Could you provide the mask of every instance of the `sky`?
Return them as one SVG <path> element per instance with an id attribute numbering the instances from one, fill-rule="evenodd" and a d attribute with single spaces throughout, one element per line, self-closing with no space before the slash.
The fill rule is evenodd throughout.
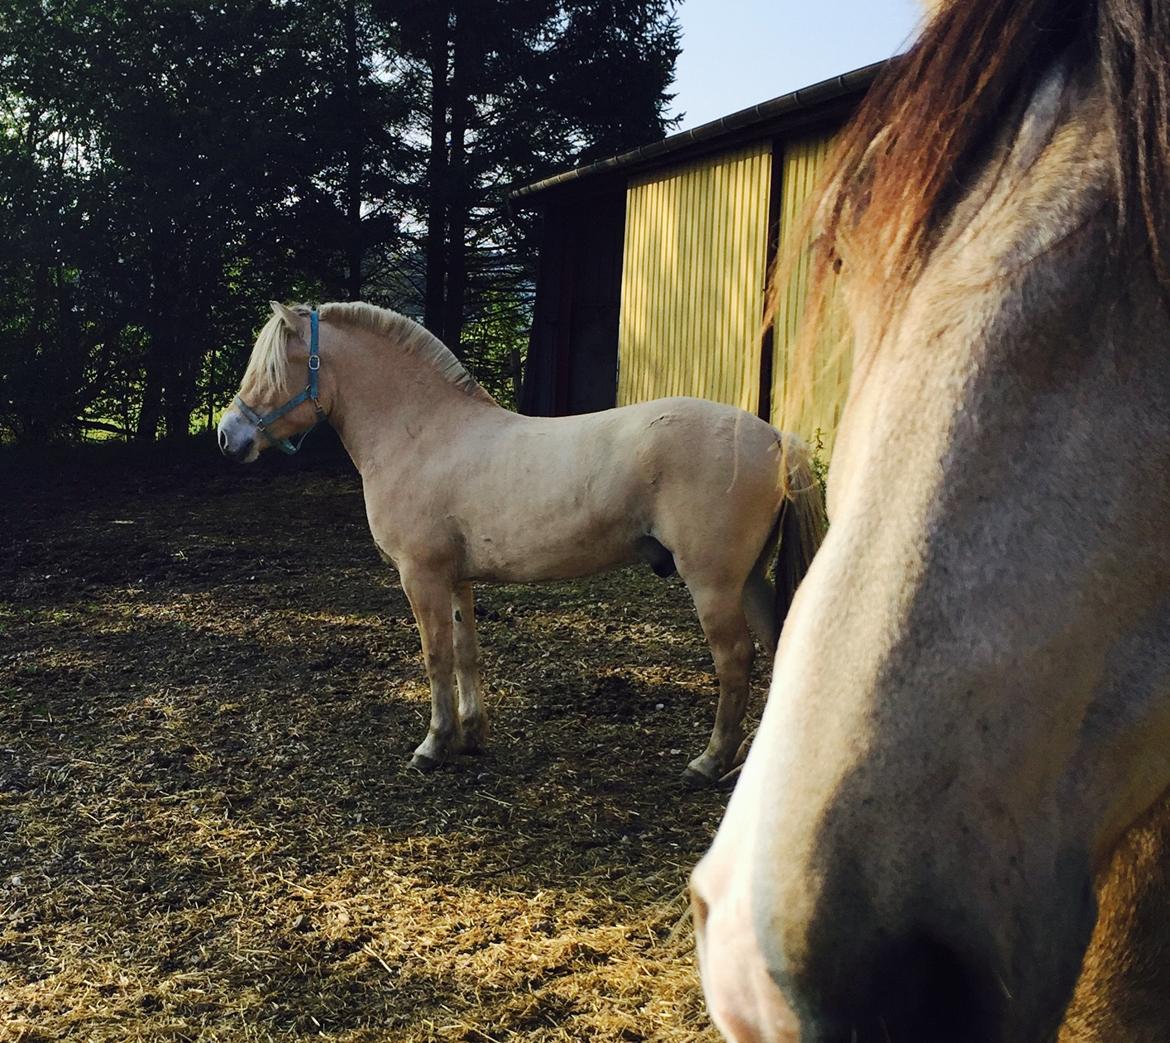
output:
<path id="1" fill-rule="evenodd" d="M 683 34 L 682 51 L 677 63 L 672 115 L 685 114 L 678 130 L 686 130 L 738 110 L 895 54 L 912 34 L 920 12 L 919 0 L 683 0 L 678 11 Z"/>

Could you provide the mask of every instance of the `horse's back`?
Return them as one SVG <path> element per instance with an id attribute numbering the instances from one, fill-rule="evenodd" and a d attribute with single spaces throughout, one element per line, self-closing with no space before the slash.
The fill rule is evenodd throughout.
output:
<path id="1" fill-rule="evenodd" d="M 754 464 L 760 454 L 770 454 L 767 459 L 773 459 L 782 437 L 779 431 L 762 419 L 737 407 L 703 399 L 680 396 L 658 399 L 616 408 L 598 416 L 608 416 L 631 438 L 669 459 L 680 453 L 684 456 L 688 469 L 724 469 L 727 462 L 739 458 L 741 463 Z"/>

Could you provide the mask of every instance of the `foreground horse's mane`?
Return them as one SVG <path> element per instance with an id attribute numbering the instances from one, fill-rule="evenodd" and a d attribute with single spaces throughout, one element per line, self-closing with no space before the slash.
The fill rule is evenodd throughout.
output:
<path id="1" fill-rule="evenodd" d="M 818 212 L 822 228 L 811 299 L 823 298 L 829 273 L 846 238 L 859 244 L 848 259 L 879 275 L 890 314 L 926 264 L 942 226 L 987 159 L 989 147 L 1011 119 L 1016 119 L 1043 77 L 1062 58 L 1074 69 L 1093 68 L 1103 85 L 1117 146 L 1115 193 L 1118 250 L 1147 252 L 1163 285 L 1170 288 L 1170 232 L 1166 216 L 1170 208 L 1170 0 L 943 0 L 910 52 L 889 64 L 867 95 L 837 148 Z"/>
<path id="2" fill-rule="evenodd" d="M 321 305 L 318 309 L 322 321 L 341 326 L 364 330 L 394 341 L 395 349 L 419 358 L 431 365 L 442 378 L 471 396 L 492 401 L 491 397 L 449 349 L 422 325 L 397 312 L 362 302 L 338 302 Z M 287 376 L 287 341 L 290 330 L 279 316 L 274 315 L 259 332 L 243 379 L 249 390 L 259 394 L 277 393 L 285 388 Z M 294 305 L 291 309 L 305 318 L 311 312 L 310 306 Z"/>

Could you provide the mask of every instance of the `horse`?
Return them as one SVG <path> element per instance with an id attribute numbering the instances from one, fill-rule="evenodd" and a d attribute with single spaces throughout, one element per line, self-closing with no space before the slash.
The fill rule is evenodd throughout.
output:
<path id="1" fill-rule="evenodd" d="M 761 723 L 713 842 L 691 877 L 701 979 L 714 1023 L 736 1043 L 1148 1043 L 1170 1040 L 1170 221 L 1170 0 L 939 0 L 908 53 L 890 63 L 843 132 L 811 217 L 817 303 L 837 302 L 853 331 L 854 369 L 828 474 L 829 532 L 788 614 Z"/>
<path id="2" fill-rule="evenodd" d="M 693 598 L 720 682 L 716 719 L 707 749 L 690 762 L 683 777 L 694 786 L 714 783 L 730 770 L 740 749 L 753 655 L 752 632 L 771 657 L 787 606 L 824 534 L 824 504 L 807 445 L 740 409 L 692 398 L 672 398 L 564 418 L 526 417 L 502 408 L 440 341 L 415 321 L 360 301 L 290 307 L 272 302 L 273 315 L 259 333 L 235 401 L 217 426 L 221 451 L 246 463 L 273 446 L 288 452 L 322 419 L 333 425 L 360 474 L 371 535 L 383 559 L 396 568 L 419 629 L 432 700 L 429 730 L 411 758 L 416 769 L 430 771 L 453 752 L 475 752 L 485 745 L 487 734 L 472 589 L 473 582 L 528 582 L 578 578 L 642 560 L 663 577 L 678 572 Z M 767 576 L 775 557 L 776 584 Z"/>

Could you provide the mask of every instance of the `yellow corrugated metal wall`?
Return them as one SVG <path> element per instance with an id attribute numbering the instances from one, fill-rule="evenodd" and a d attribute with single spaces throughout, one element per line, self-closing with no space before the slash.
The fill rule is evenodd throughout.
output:
<path id="1" fill-rule="evenodd" d="M 845 339 L 843 317 L 830 301 L 829 320 L 819 338 L 814 366 L 815 379 L 810 387 L 794 404 L 786 401 L 786 391 L 792 368 L 792 352 L 800 327 L 809 278 L 808 234 L 799 245 L 801 259 L 793 266 L 779 302 L 774 331 L 772 423 L 812 441 L 819 430 L 827 458 L 830 453 L 847 390 L 851 366 L 851 353 Z M 823 133 L 785 143 L 781 166 L 780 251 L 783 258 L 792 247 L 792 238 L 805 231 L 803 209 L 823 170 L 832 142 L 832 134 Z"/>
<path id="2" fill-rule="evenodd" d="M 765 142 L 633 182 L 628 188 L 619 337 L 618 405 L 671 395 L 693 395 L 733 404 L 754 412 L 758 406 L 761 354 L 759 332 L 766 267 L 768 211 L 772 161 L 770 143 Z"/>

